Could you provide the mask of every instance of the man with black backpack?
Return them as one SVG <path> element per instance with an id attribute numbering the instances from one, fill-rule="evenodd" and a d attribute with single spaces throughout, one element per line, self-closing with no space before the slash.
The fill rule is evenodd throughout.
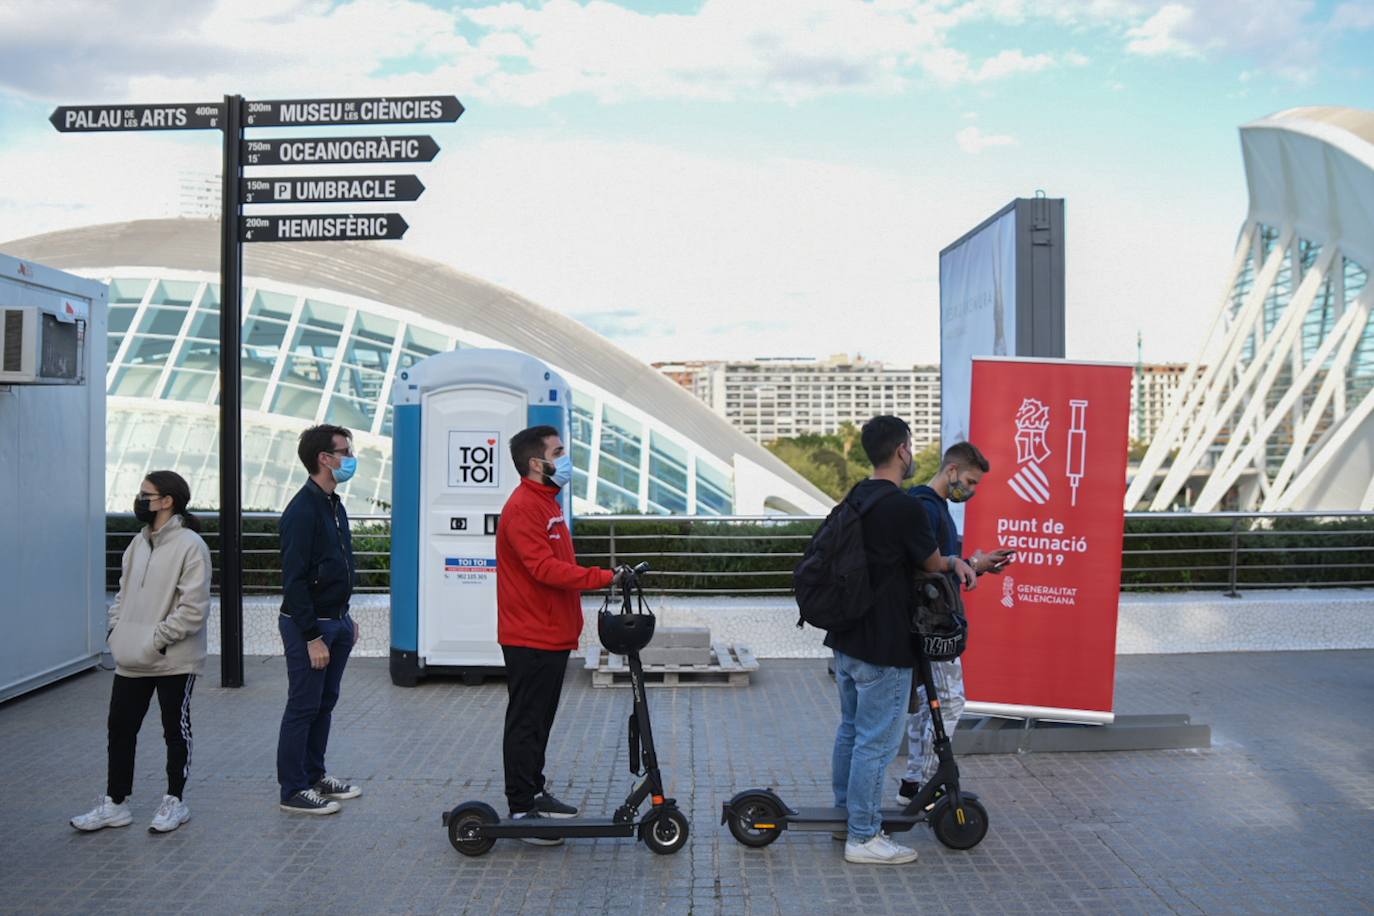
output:
<path id="1" fill-rule="evenodd" d="M 924 511 L 928 526 L 935 532 L 940 552 L 946 557 L 960 558 L 962 542 L 948 508 L 948 502 L 962 503 L 972 498 L 990 465 L 979 449 L 967 442 L 959 442 L 945 451 L 940 468 L 927 484 L 911 488 L 909 493 Z M 919 794 L 921 783 L 931 778 L 938 767 L 938 760 L 933 751 L 934 733 L 923 686 L 917 686 L 919 704 L 908 720 L 908 767 L 899 787 L 898 800 L 904 806 Z M 950 660 L 931 662 L 932 680 L 940 701 L 941 716 L 945 732 L 952 737 L 965 705 L 965 692 L 961 660 L 957 656 Z M 979 550 L 967 561 L 975 575 L 1001 571 L 1012 559 L 1013 550 L 999 550 L 988 553 Z"/>
<path id="2" fill-rule="evenodd" d="M 916 570 L 950 571 L 970 585 L 975 576 L 959 558 L 942 556 L 922 506 L 903 495 L 899 485 L 914 474 L 914 455 L 909 424 L 894 416 L 878 416 L 863 426 L 862 445 L 875 470 L 871 478 L 856 485 L 816 533 L 794 577 L 802 619 L 828 629 L 825 645 L 833 650 L 841 714 L 832 756 L 832 784 L 836 805 L 849 809 L 844 860 L 854 863 L 899 864 L 916 860 L 917 852 L 893 842 L 881 829 L 880 800 L 886 770 L 898 752 L 915 663 L 911 630 Z M 863 561 L 853 563 L 861 544 Z"/>

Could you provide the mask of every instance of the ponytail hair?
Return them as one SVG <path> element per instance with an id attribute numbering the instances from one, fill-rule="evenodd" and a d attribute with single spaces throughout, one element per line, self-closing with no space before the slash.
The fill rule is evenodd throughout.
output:
<path id="1" fill-rule="evenodd" d="M 187 508 L 191 497 L 189 485 L 182 476 L 171 470 L 159 470 L 148 473 L 145 478 L 162 496 L 167 496 L 173 498 L 173 514 L 180 516 L 185 527 L 198 534 L 201 530 L 200 522 Z"/>

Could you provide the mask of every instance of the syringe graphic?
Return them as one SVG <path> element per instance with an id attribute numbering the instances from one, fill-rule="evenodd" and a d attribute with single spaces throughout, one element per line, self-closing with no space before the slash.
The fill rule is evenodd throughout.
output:
<path id="1" fill-rule="evenodd" d="M 1079 483 L 1085 474 L 1086 452 L 1086 409 L 1089 404 L 1088 400 L 1072 399 L 1070 403 L 1071 411 L 1071 420 L 1068 438 L 1067 459 L 1067 473 L 1071 486 L 1071 505 L 1076 506 L 1076 500 Z"/>

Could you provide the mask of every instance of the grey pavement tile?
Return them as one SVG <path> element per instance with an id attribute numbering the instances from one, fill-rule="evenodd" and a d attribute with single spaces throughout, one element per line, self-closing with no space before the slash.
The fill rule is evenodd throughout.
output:
<path id="1" fill-rule="evenodd" d="M 145 827 L 163 791 L 162 742 L 155 716 L 146 721 L 139 746 L 132 827 L 89 835 L 72 832 L 66 818 L 90 807 L 103 785 L 108 673 L 84 674 L 0 707 L 0 805 L 8 829 L 0 834 L 0 913 L 747 913 L 1089 913 L 1370 912 L 1374 907 L 1374 664 L 1372 652 L 1124 656 L 1118 660 L 1117 712 L 1185 712 L 1214 727 L 1215 746 L 1206 750 L 967 757 L 960 766 L 990 811 L 991 829 L 983 844 L 967 853 L 944 849 L 924 826 L 900 837 L 920 851 L 920 861 L 900 868 L 850 867 L 829 835 L 785 835 L 765 850 L 740 847 L 719 824 L 720 803 L 740 788 L 769 785 L 797 805 L 824 803 L 829 795 L 829 750 L 836 718 L 834 689 L 821 660 L 765 660 L 751 687 L 655 689 L 649 693 L 665 777 L 691 822 L 691 840 L 678 856 L 658 857 L 630 839 L 575 840 L 546 850 L 504 840 L 481 859 L 462 858 L 448 844 L 439 813 L 465 799 L 483 799 L 501 809 L 500 732 L 506 692 L 498 679 L 476 688 L 437 678 L 409 691 L 391 686 L 385 660 L 353 660 L 335 716 L 329 759 L 333 771 L 362 785 L 365 794 L 331 818 L 294 818 L 277 811 L 273 756 L 286 679 L 279 658 L 247 659 L 245 688 L 225 691 L 208 670 L 193 701 L 194 754 L 187 796 L 193 820 L 171 836 L 149 836 Z M 571 666 L 548 757 L 552 790 L 590 813 L 610 813 L 631 786 L 624 750 L 628 691 L 591 688 L 586 673 Z"/>

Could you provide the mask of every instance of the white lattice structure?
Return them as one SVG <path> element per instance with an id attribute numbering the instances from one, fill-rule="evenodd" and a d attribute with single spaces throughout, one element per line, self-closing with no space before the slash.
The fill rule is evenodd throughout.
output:
<path id="1" fill-rule="evenodd" d="M 1249 210 L 1227 278 L 1226 290 L 1199 354 L 1177 392 L 1168 417 L 1127 490 L 1127 509 L 1144 504 L 1156 511 L 1190 504 L 1193 509 L 1330 510 L 1374 507 L 1374 284 L 1368 283 L 1368 268 L 1374 265 L 1374 112 L 1328 107 L 1291 109 L 1243 126 L 1240 132 L 1249 192 Z"/>

